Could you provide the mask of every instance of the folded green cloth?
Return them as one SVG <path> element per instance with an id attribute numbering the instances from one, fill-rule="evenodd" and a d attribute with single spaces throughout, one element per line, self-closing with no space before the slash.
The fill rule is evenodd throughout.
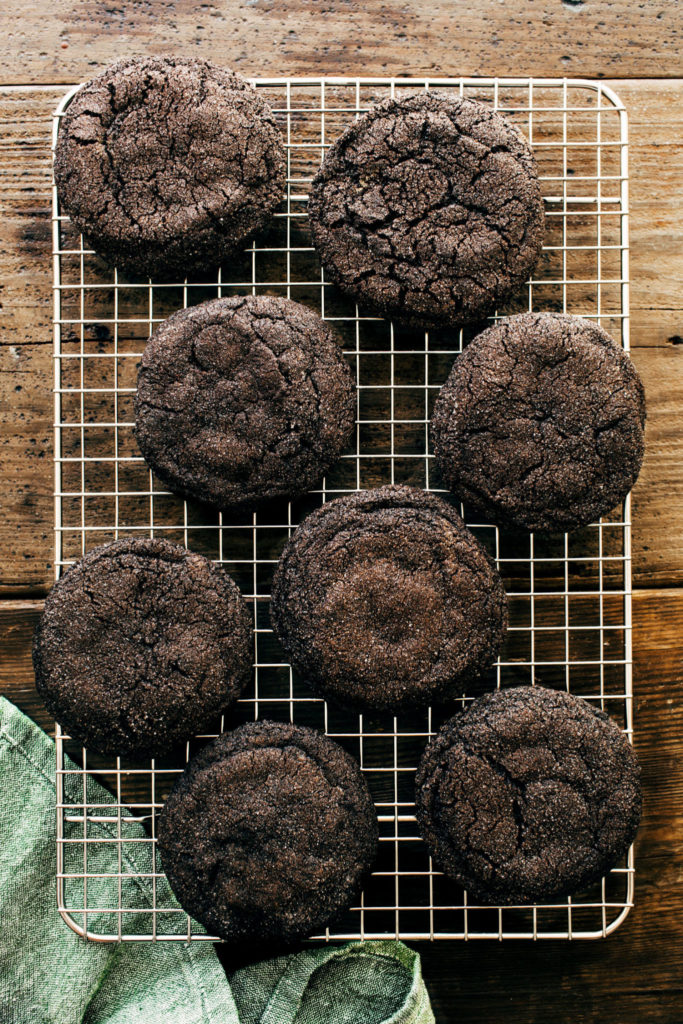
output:
<path id="1" fill-rule="evenodd" d="M 101 944 L 83 941 L 61 920 L 56 907 L 55 860 L 55 751 L 51 739 L 11 704 L 0 697 L 0 1022 L 6 1024 L 256 1024 L 433 1024 L 434 1019 L 420 969 L 419 956 L 399 942 L 369 942 L 314 948 L 236 970 L 228 981 L 211 942 L 178 942 Z M 89 854 L 88 872 L 112 873 L 117 871 L 116 844 L 94 843 Z M 122 878 L 124 906 L 150 907 L 152 886 L 148 879 Z M 88 882 L 88 905 L 111 906 L 112 896 L 118 897 L 118 881 L 99 878 Z M 130 844 L 125 872 L 131 874 L 150 870 L 148 843 Z M 112 796 L 90 777 L 86 789 L 87 803 L 113 803 Z M 165 879 L 157 879 L 157 906 L 176 906 Z M 88 828 L 89 838 L 107 837 L 109 826 L 92 822 Z M 124 825 L 126 839 L 145 835 L 139 823 Z M 104 919 L 97 910 L 88 916 L 88 928 L 94 932 Z M 82 825 L 66 825 L 65 836 L 82 837 Z M 144 914 L 137 916 L 137 929 L 147 928 L 150 919 Z"/>

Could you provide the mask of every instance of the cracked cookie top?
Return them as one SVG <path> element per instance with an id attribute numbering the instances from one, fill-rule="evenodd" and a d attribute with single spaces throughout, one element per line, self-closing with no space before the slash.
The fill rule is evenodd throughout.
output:
<path id="1" fill-rule="evenodd" d="M 321 931 L 351 905 L 375 859 L 378 837 L 377 819 L 367 785 L 356 762 L 337 744 L 311 728 L 266 721 L 247 724 L 207 745 L 189 764 L 172 790 L 160 816 L 158 838 L 161 859 L 173 891 L 186 911 L 229 942 L 259 946 L 289 944 Z"/>
<path id="2" fill-rule="evenodd" d="M 559 532 L 583 526 L 612 510 L 627 494 L 637 479 L 644 452 L 645 397 L 641 381 L 629 357 L 598 324 L 575 316 L 543 313 L 514 316 L 495 325 L 476 337 L 457 359 L 435 405 L 431 427 L 437 464 L 448 487 L 469 507 L 499 524 L 546 532 Z"/>
<path id="3" fill-rule="evenodd" d="M 74 740 L 99 753 L 145 757 L 158 755 L 202 729 L 238 697 L 251 675 L 251 618 L 244 599 L 227 573 L 201 556 L 163 540 L 126 538 L 94 549 L 66 572 L 49 594 L 34 637 L 33 654 L 37 688 L 49 711 Z"/>
<path id="4" fill-rule="evenodd" d="M 537 686 L 500 690 L 476 699 L 468 708 L 448 721 L 425 750 L 416 777 L 416 809 L 418 824 L 439 869 L 463 885 L 474 899 L 483 902 L 517 903 L 542 902 L 573 893 L 600 879 L 627 851 L 637 832 L 641 808 L 640 771 L 633 751 L 624 734 L 608 716 L 574 695 Z"/>
<path id="5" fill-rule="evenodd" d="M 73 98 L 61 121 L 55 157 L 54 173 L 61 205 L 95 250 L 109 262 L 134 275 L 168 277 L 219 264 L 267 220 L 283 194 L 286 161 L 280 135 L 271 111 L 252 87 L 236 74 L 202 60 L 157 56 L 120 60 L 84 86 Z"/>
<path id="6" fill-rule="evenodd" d="M 460 325 L 484 317 L 526 281 L 540 254 L 545 230 L 543 205 L 533 155 L 523 135 L 511 122 L 481 103 L 437 93 L 422 93 L 382 102 L 350 126 L 329 150 L 311 188 L 309 217 L 315 245 L 328 275 L 347 293 L 384 316 L 428 327 Z"/>
<path id="7" fill-rule="evenodd" d="M 251 296 L 213 300 L 176 313 L 158 327 L 144 351 L 137 384 L 135 437 L 147 462 L 172 491 L 222 509 L 253 508 L 272 498 L 298 496 L 310 489 L 338 457 L 349 438 L 355 419 L 355 396 L 352 377 L 332 332 L 314 312 L 291 300 L 269 296 Z"/>
<path id="8" fill-rule="evenodd" d="M 497 657 L 507 626 L 507 607 L 502 582 L 485 551 L 451 506 L 431 494 L 409 487 L 389 486 L 337 498 L 308 516 L 296 530 L 282 553 L 273 582 L 271 612 L 275 632 L 302 678 L 318 693 L 341 705 L 360 708 L 395 709 L 445 701 L 472 687 Z"/>

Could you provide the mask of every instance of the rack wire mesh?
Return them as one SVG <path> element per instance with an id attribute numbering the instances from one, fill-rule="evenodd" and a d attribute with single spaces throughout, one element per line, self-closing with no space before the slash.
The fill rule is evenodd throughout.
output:
<path id="1" fill-rule="evenodd" d="M 376 802 L 381 832 L 379 861 L 362 897 L 335 929 L 315 938 L 491 939 L 599 938 L 619 927 L 633 903 L 634 873 L 632 853 L 595 886 L 571 898 L 536 907 L 480 907 L 435 868 L 415 826 L 412 780 L 422 749 L 440 723 L 431 711 L 404 717 L 350 714 L 314 698 L 293 674 L 269 627 L 269 583 L 282 545 L 307 512 L 336 495 L 392 481 L 440 491 L 429 448 L 428 426 L 433 400 L 469 333 L 404 329 L 366 314 L 328 283 L 312 248 L 306 222 L 307 188 L 325 150 L 351 121 L 384 96 L 429 88 L 474 97 L 504 112 L 525 131 L 537 157 L 547 213 L 547 235 L 541 262 L 523 294 L 491 318 L 528 310 L 561 310 L 597 320 L 628 350 L 628 180 L 626 111 L 617 96 L 602 83 L 582 80 L 498 79 L 261 78 L 252 82 L 276 113 L 287 149 L 287 193 L 269 228 L 216 276 L 167 283 L 125 279 L 88 250 L 53 197 L 55 453 L 55 577 L 93 546 L 126 535 L 164 536 L 213 558 L 231 572 L 254 612 L 254 685 L 230 716 L 187 744 L 182 758 L 135 763 L 82 751 L 57 727 L 57 884 L 59 912 L 75 931 L 94 941 L 214 940 L 181 910 L 169 890 L 155 853 L 156 816 L 184 763 L 205 739 L 250 718 L 277 718 L 320 727 L 358 757 Z M 244 517 L 209 513 L 168 493 L 146 466 L 134 442 L 132 403 L 140 354 L 155 325 L 175 310 L 213 297 L 247 292 L 285 295 L 316 308 L 335 328 L 358 383 L 354 445 L 308 497 Z M 500 659 L 491 672 L 491 686 L 537 681 L 579 694 L 609 712 L 632 738 L 630 504 L 582 530 L 559 538 L 517 537 L 463 515 L 498 563 L 510 599 L 510 631 Z M 53 142 L 76 86 L 65 94 L 54 115 Z M 99 802 L 90 789 L 87 773 L 107 787 L 112 799 Z M 116 871 L 104 854 L 115 846 Z"/>

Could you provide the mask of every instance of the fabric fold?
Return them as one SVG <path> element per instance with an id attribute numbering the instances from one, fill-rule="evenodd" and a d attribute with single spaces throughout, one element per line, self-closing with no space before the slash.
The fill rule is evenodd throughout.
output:
<path id="1" fill-rule="evenodd" d="M 422 978 L 418 955 L 398 941 L 371 942 L 315 947 L 241 968 L 227 977 L 211 942 L 181 941 L 100 943 L 82 940 L 60 917 L 56 905 L 55 752 L 52 740 L 7 700 L 0 697 L 0 1019 L 7 1024 L 181 1024 L 433 1024 L 434 1019 Z M 88 821 L 88 916 L 71 915 L 91 933 L 111 932 L 112 914 L 115 920 L 120 882 L 124 906 L 137 912 L 122 915 L 122 934 L 145 933 L 152 923 L 152 880 L 140 876 L 154 871 L 154 856 L 141 823 L 132 820 L 116 824 Z M 63 776 L 69 802 L 100 806 L 105 813 L 113 798 L 93 777 Z M 178 906 L 164 877 L 156 878 L 156 905 L 161 911 Z M 156 920 L 167 934 L 183 934 L 184 916 L 160 914 Z M 83 823 L 65 822 L 65 838 L 83 840 Z M 83 894 L 83 879 L 70 879 L 70 893 L 76 905 Z M 119 826 L 124 840 L 120 881 L 116 840 Z M 77 766 L 67 761 L 67 772 Z"/>

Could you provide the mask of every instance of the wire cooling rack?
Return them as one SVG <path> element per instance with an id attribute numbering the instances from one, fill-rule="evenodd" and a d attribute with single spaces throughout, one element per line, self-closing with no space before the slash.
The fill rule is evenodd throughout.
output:
<path id="1" fill-rule="evenodd" d="M 385 96 L 428 88 L 478 98 L 503 112 L 523 129 L 536 154 L 546 206 L 548 237 L 536 275 L 523 293 L 493 318 L 526 310 L 562 310 L 595 319 L 628 349 L 628 199 L 626 111 L 617 96 L 602 83 L 579 80 L 477 79 L 263 78 L 253 83 L 275 111 L 287 149 L 287 193 L 269 228 L 217 275 L 169 283 L 125 279 L 98 260 L 60 212 L 53 188 L 55 388 L 55 576 L 93 546 L 126 535 L 161 535 L 217 560 L 233 575 L 254 613 L 254 686 L 228 718 L 217 721 L 209 736 L 254 717 L 290 720 L 322 728 L 359 758 L 376 803 L 381 835 L 378 864 L 358 905 L 320 939 L 598 938 L 609 934 L 622 922 L 632 905 L 634 878 L 632 854 L 591 890 L 546 906 L 492 908 L 473 905 L 463 890 L 436 871 L 416 829 L 413 800 L 414 771 L 425 744 L 440 724 L 430 711 L 403 717 L 349 714 L 315 699 L 293 674 L 269 627 L 268 606 L 271 578 L 279 554 L 293 527 L 313 508 L 336 495 L 393 481 L 440 491 L 429 450 L 428 421 L 436 395 L 468 334 L 398 328 L 359 309 L 326 281 L 310 241 L 306 217 L 307 188 L 326 148 L 355 117 Z M 147 468 L 133 439 L 133 398 L 140 354 L 154 326 L 177 309 L 215 297 L 247 292 L 285 295 L 316 308 L 336 329 L 358 384 L 355 443 L 308 498 L 241 518 L 208 512 L 170 495 Z M 510 631 L 501 659 L 491 671 L 490 686 L 536 681 L 575 692 L 608 711 L 632 737 L 631 676 L 630 509 L 626 506 L 583 530 L 559 538 L 517 537 L 464 516 L 499 564 L 510 600 Z M 156 817 L 176 776 L 206 737 L 197 737 L 174 757 L 139 764 L 79 750 L 57 727 L 57 889 L 60 914 L 79 935 L 101 941 L 212 939 L 179 908 L 168 887 L 155 853 Z M 54 115 L 53 144 L 61 118 L 77 88 L 67 92 Z M 111 798 L 93 793 L 87 773 L 108 788 Z"/>

